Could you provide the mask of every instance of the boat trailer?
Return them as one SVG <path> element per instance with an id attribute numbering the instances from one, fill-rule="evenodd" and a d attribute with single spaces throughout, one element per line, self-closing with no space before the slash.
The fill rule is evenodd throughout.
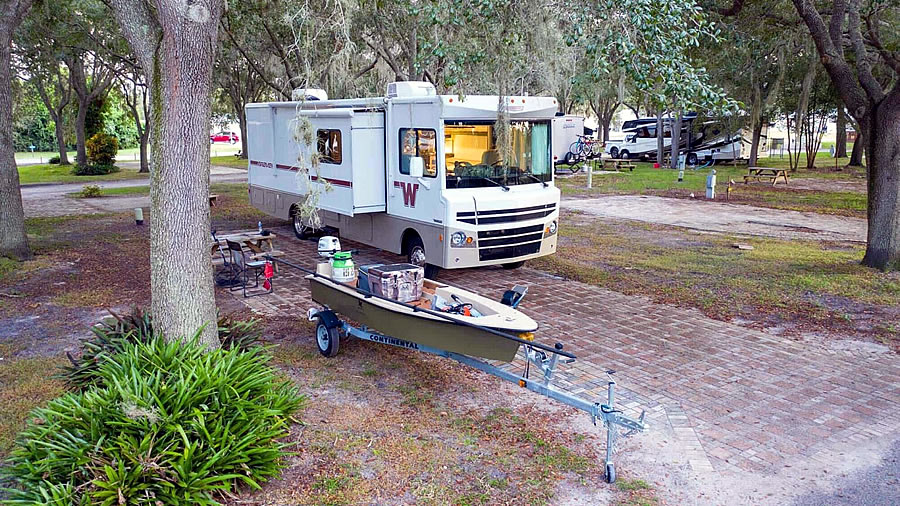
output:
<path id="1" fill-rule="evenodd" d="M 382 334 L 364 326 L 357 327 L 340 319 L 336 313 L 327 307 L 311 307 L 307 313 L 308 320 L 316 322 L 316 338 L 318 350 L 327 357 L 334 357 L 339 349 L 341 334 L 376 343 L 423 352 L 453 360 L 567 405 L 588 413 L 594 425 L 600 420 L 607 430 L 607 442 L 605 462 L 605 478 L 608 483 L 613 483 L 616 478 L 613 456 L 619 428 L 625 429 L 624 437 L 648 428 L 643 410 L 638 419 L 631 418 L 615 407 L 615 381 L 612 377 L 613 371 L 606 371 L 608 378 L 606 403 L 592 402 L 555 388 L 551 383 L 560 359 L 567 363 L 575 362 L 576 356 L 564 350 L 563 344 L 558 342 L 552 348 L 543 344 L 525 340 L 503 332 L 469 323 L 465 324 L 521 343 L 525 352 L 525 369 L 522 375 L 513 373 L 479 358 L 428 346 Z M 515 308 L 525 296 L 528 288 L 517 286 L 503 294 L 503 302 Z M 296 268 L 314 276 L 322 275 L 290 262 L 270 257 L 268 259 Z M 413 306 L 407 306 L 416 311 L 421 311 L 462 325 L 462 323 L 444 316 L 439 312 Z M 529 372 L 532 365 L 541 373 L 533 380 Z M 385 298 L 378 295 L 366 292 L 366 296 Z M 390 299 L 394 303 L 407 305 Z"/>

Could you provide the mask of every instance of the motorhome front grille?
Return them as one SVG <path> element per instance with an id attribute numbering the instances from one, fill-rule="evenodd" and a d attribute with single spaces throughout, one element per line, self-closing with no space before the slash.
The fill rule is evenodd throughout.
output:
<path id="1" fill-rule="evenodd" d="M 506 246 L 491 248 L 483 248 L 479 250 L 479 259 L 482 261 L 489 261 L 510 258 L 514 258 L 536 253 L 540 250 L 541 241 L 513 246 Z"/>
<path id="2" fill-rule="evenodd" d="M 544 227 L 543 225 L 535 225 L 531 226 L 523 227 L 480 231 L 478 233 L 478 240 L 509 236 L 514 235 L 519 235 L 532 233 L 542 231 Z"/>
<path id="3" fill-rule="evenodd" d="M 543 231 L 537 233 L 520 236 L 505 237 L 496 239 L 479 240 L 478 245 L 480 247 L 488 247 L 506 245 L 516 244 L 534 241 L 541 241 L 543 237 Z"/>
<path id="4" fill-rule="evenodd" d="M 457 219 L 462 222 L 472 224 L 492 224 L 525 221 L 545 217 L 553 213 L 556 207 L 556 203 L 551 203 L 544 205 L 513 209 L 495 210 L 461 212 L 457 213 Z"/>

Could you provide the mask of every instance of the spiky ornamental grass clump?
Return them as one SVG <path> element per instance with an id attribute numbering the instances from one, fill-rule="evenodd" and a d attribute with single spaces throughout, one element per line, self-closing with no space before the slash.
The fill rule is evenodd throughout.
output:
<path id="1" fill-rule="evenodd" d="M 125 345 L 132 342 L 146 342 L 153 338 L 154 334 L 151 314 L 136 306 L 130 313 L 121 315 L 111 312 L 110 316 L 91 328 L 92 336 L 82 342 L 82 354 L 77 357 L 67 354 L 71 365 L 65 366 L 61 376 L 70 390 L 82 390 L 89 387 L 96 381 L 99 368 L 105 358 L 122 351 Z M 222 347 L 226 349 L 236 348 L 245 349 L 255 344 L 261 336 L 262 330 L 257 319 L 237 320 L 231 315 L 225 315 L 220 317 L 217 323 L 219 339 Z"/>
<path id="2" fill-rule="evenodd" d="M 145 342 L 129 341 L 121 351 L 101 363 L 95 385 L 83 392 L 67 394 L 34 411 L 2 472 L 17 488 L 10 491 L 9 504 L 216 504 L 215 498 L 240 486 L 259 488 L 259 484 L 278 474 L 285 453 L 279 440 L 288 434 L 290 415 L 301 407 L 306 400 L 268 364 L 270 357 L 263 347 L 209 350 L 198 342 L 199 333 L 185 342 L 154 337 Z"/>

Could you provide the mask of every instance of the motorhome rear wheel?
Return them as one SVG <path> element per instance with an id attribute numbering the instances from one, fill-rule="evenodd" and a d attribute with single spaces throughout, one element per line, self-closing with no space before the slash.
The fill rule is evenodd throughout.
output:
<path id="1" fill-rule="evenodd" d="M 295 235 L 298 239 L 305 240 L 314 235 L 315 231 L 313 228 L 308 226 L 303 223 L 301 216 L 299 212 L 294 212 L 291 214 L 292 226 Z"/>

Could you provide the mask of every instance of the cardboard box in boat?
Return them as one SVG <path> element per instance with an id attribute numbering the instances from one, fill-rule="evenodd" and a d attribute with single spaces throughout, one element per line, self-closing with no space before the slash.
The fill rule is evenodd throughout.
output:
<path id="1" fill-rule="evenodd" d="M 424 268 L 407 263 L 370 266 L 367 270 L 369 289 L 374 294 L 402 302 L 412 302 L 418 300 L 422 294 L 424 275 Z"/>

